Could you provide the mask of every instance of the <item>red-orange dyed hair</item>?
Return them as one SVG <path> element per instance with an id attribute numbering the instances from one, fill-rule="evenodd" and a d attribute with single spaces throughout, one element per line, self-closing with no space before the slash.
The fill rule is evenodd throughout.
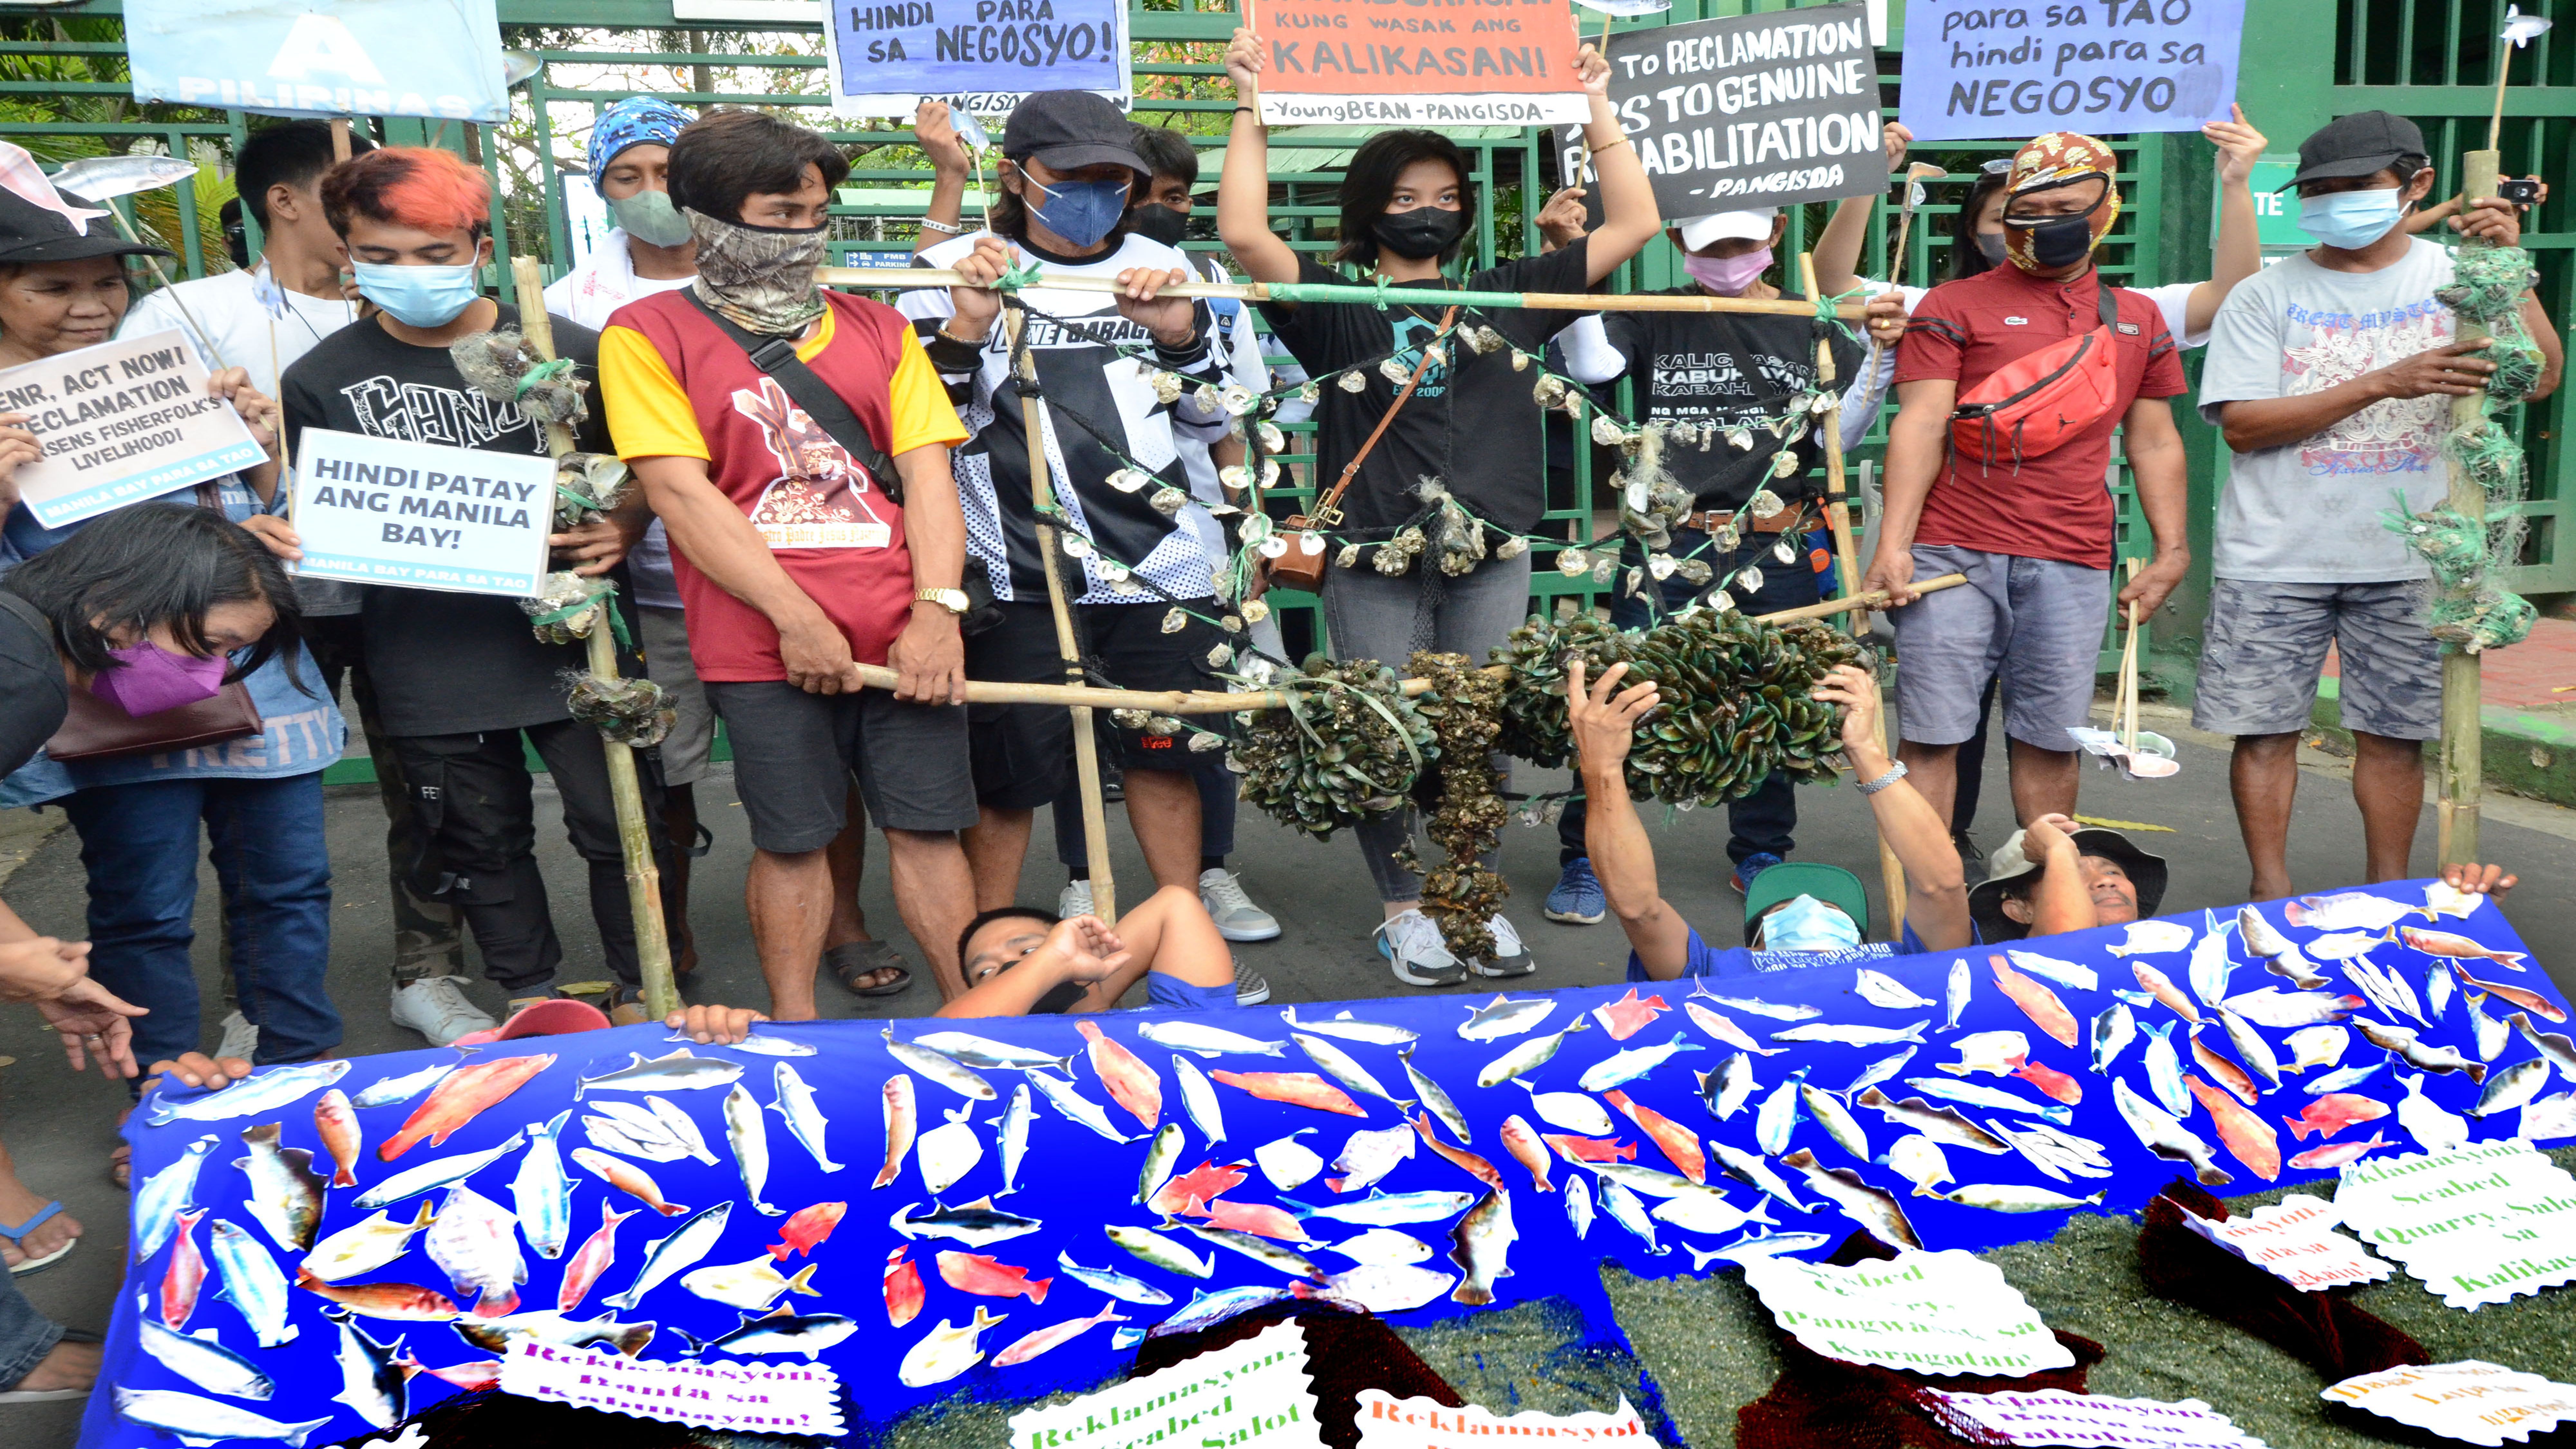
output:
<path id="1" fill-rule="evenodd" d="M 345 238 L 352 214 L 360 214 L 382 223 L 436 232 L 464 229 L 479 237 L 488 228 L 491 192 L 487 176 L 451 151 L 419 147 L 383 147 L 334 166 L 321 182 L 320 195 L 329 224 Z"/>

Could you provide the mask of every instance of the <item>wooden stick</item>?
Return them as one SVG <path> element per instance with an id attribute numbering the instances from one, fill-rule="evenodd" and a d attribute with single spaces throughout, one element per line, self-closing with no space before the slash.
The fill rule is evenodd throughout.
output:
<path id="1" fill-rule="evenodd" d="M 1061 570 L 1058 530 L 1044 520 L 1055 506 L 1049 475 L 1042 401 L 1032 393 L 1036 383 L 1034 355 L 1022 352 L 1019 343 L 1025 315 L 1017 308 L 1005 312 L 1009 348 L 1018 363 L 1023 392 L 1022 417 L 1037 521 L 1036 532 L 1064 672 L 1071 686 L 1082 686 L 1085 674 Z M 1078 702 L 1072 706 L 1072 728 L 1094 916 L 1113 925 L 1118 919 L 1092 707 Z"/>
<path id="2" fill-rule="evenodd" d="M 2445 646 L 2442 661 L 2442 716 L 2438 753 L 2437 836 L 2439 861 L 2444 865 L 2478 859 L 2483 778 L 2481 657 L 2458 646 Z M 2501 154 L 2493 148 L 2464 154 L 2462 207 L 2496 194 Z M 2483 525 L 2486 515 L 2486 494 L 2453 452 L 2449 466 L 2448 503 L 2466 517 Z M 2451 418 L 2453 429 L 2468 433 L 2486 427 L 2483 392 L 2452 399 Z M 2488 329 L 2464 315 L 2456 319 L 2456 340 L 2464 343 L 2488 338 Z M 2484 240 L 2470 236 L 2461 242 L 2463 249 L 2487 246 Z"/>
<path id="3" fill-rule="evenodd" d="M 680 1009 L 659 889 L 659 878 L 632 748 L 602 738 L 616 815 L 646 1009 L 656 1021 Z M 536 258 L 523 254 L 512 259 L 513 290 L 520 301 L 520 326 L 530 351 L 543 360 L 555 359 L 550 319 L 542 304 L 542 276 Z M 621 678 L 609 614 L 615 595 L 603 594 L 586 639 L 591 675 L 604 683 Z M 575 441 L 568 425 L 548 424 L 545 431 L 549 454 L 557 459 L 575 450 Z"/>
<path id="4" fill-rule="evenodd" d="M 2127 619 L 2120 677 L 2115 700 L 2115 728 L 2121 731 L 2122 746 L 2134 756 L 2138 729 L 2138 689 L 2137 656 L 2141 620 L 2136 601 L 2131 601 L 2124 609 Z M 2133 582 L 2139 570 L 2135 557 L 2124 560 L 2127 578 Z"/>
<path id="5" fill-rule="evenodd" d="M 328 123 L 335 164 L 348 161 L 352 155 L 351 132 L 351 119 L 345 115 L 330 117 Z"/>
<path id="6" fill-rule="evenodd" d="M 1814 317 L 1817 309 L 1810 303 L 1696 294 L 1667 295 L 1450 292 L 1441 299 L 1462 306 L 1574 311 L 1649 311 Z M 1274 284 L 1195 281 L 1163 287 L 1158 296 L 1261 301 L 1374 302 L 1380 298 L 1377 288 L 1353 284 Z M 984 285 L 961 278 L 954 270 L 922 268 L 857 268 L 817 267 L 816 278 L 824 284 L 862 290 L 881 290 Z M 1121 291 L 1113 278 L 1040 274 L 1031 288 L 1114 295 Z M 1843 319 L 1859 319 L 1864 305 L 1853 301 L 1833 309 Z"/>

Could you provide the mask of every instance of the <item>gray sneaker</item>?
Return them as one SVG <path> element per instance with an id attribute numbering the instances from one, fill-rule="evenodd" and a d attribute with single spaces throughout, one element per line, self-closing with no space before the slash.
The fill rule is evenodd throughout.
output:
<path id="1" fill-rule="evenodd" d="M 1226 941 L 1242 943 L 1272 940 L 1282 935 L 1278 920 L 1250 900 L 1237 874 L 1220 868 L 1203 871 L 1198 882 L 1200 900 Z"/>
<path id="2" fill-rule="evenodd" d="M 1060 892 L 1057 908 L 1058 919 L 1067 920 L 1094 913 L 1091 883 L 1087 880 L 1069 880 Z"/>
<path id="3" fill-rule="evenodd" d="M 1271 987 L 1265 978 L 1238 961 L 1235 968 L 1234 979 L 1239 1007 L 1255 1007 L 1267 1002 L 1271 996 Z"/>
<path id="4" fill-rule="evenodd" d="M 460 1036 L 496 1026 L 496 1021 L 463 995 L 461 978 L 439 974 L 396 986 L 392 993 L 391 1016 L 394 1023 L 422 1034 L 434 1046 L 447 1046 Z"/>
<path id="5" fill-rule="evenodd" d="M 1405 984 L 1423 988 L 1456 985 L 1466 979 L 1467 969 L 1445 946 L 1436 925 L 1416 907 L 1386 920 L 1376 931 L 1377 952 L 1389 962 L 1396 978 Z"/>
<path id="6" fill-rule="evenodd" d="M 238 1009 L 223 1018 L 221 1039 L 218 1049 L 218 1057 L 252 1060 L 256 1050 L 260 1029 L 250 1022 Z"/>

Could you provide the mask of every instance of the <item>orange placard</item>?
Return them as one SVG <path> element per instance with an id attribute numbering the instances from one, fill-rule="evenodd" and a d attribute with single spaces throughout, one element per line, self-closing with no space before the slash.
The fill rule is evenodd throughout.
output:
<path id="1" fill-rule="evenodd" d="M 1579 43 L 1572 11 L 1560 0 L 1262 0 L 1249 16 L 1266 52 L 1258 108 L 1264 124 L 1367 123 L 1398 125 L 1481 124 L 1533 125 L 1581 122 L 1590 111 L 1573 66 Z"/>

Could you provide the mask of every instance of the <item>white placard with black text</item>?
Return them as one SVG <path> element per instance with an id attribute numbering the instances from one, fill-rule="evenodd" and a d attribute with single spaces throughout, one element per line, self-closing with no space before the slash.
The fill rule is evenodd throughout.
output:
<path id="1" fill-rule="evenodd" d="M 293 522 L 304 556 L 296 571 L 306 576 L 403 587 L 515 596 L 534 595 L 547 568 L 547 538 L 552 528 L 554 464 L 550 458 L 452 448 L 308 428 L 298 440 Z"/>

